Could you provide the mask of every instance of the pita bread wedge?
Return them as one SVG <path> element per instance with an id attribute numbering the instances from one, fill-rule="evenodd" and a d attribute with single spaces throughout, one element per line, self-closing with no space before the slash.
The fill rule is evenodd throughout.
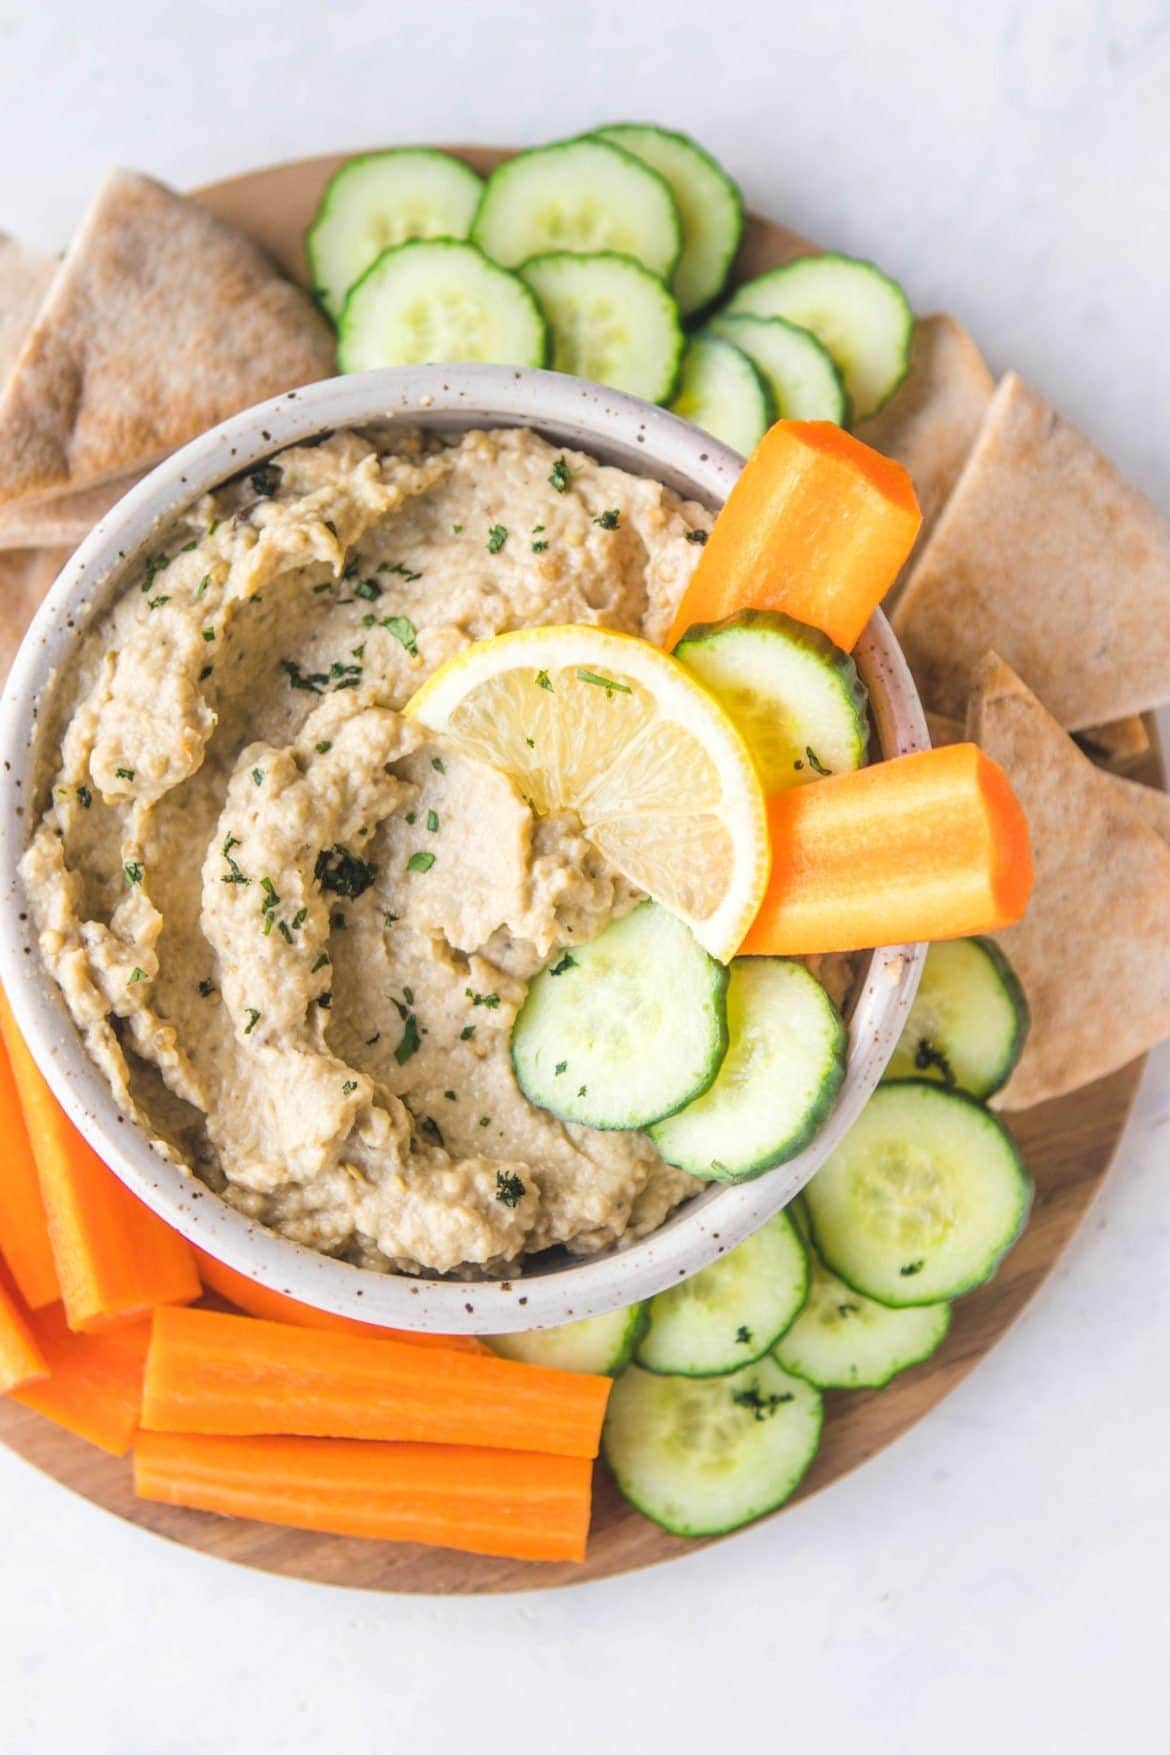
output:
<path id="1" fill-rule="evenodd" d="M 1085 727 L 1078 734 L 1078 742 L 1096 759 L 1108 762 L 1122 763 L 1134 760 L 1150 751 L 1150 742 L 1145 723 L 1140 715 L 1131 715 L 1120 719 Z"/>
<path id="2" fill-rule="evenodd" d="M 1107 776 L 1125 801 L 1163 841 L 1170 845 L 1170 794 L 1156 787 L 1119 775 Z"/>
<path id="3" fill-rule="evenodd" d="M 1037 880 L 1025 918 L 999 937 L 1023 985 L 1032 1013 L 1032 1029 L 1021 1062 L 997 1102 L 1012 1110 L 1061 1095 L 1115 1071 L 1170 1033 L 1170 849 L 1131 802 L 1127 783 L 1097 769 L 1008 666 L 992 654 L 979 669 L 967 723 L 968 734 L 1005 769 L 1029 820 Z"/>
<path id="4" fill-rule="evenodd" d="M 229 415 L 266 397 L 328 375 L 335 369 L 333 335 L 306 295 L 282 277 L 244 235 L 219 222 L 197 204 L 138 174 L 116 170 L 106 178 L 44 302 L 0 400 L 0 502 L 98 485 L 154 461 Z"/>
<path id="5" fill-rule="evenodd" d="M 0 383 L 7 379 L 57 270 L 58 264 L 55 258 L 24 245 L 6 234 L 0 233 Z"/>
<path id="6" fill-rule="evenodd" d="M 994 393 L 996 382 L 970 336 L 952 316 L 939 314 L 917 320 L 912 334 L 908 375 L 883 410 L 856 427 L 857 437 L 902 464 L 911 474 L 923 518 L 920 546 L 936 520 L 959 477 Z"/>
<path id="7" fill-rule="evenodd" d="M 38 547 L 77 547 L 93 527 L 143 476 L 136 472 L 99 486 L 35 501 L 16 501 L 0 508 L 0 551 Z"/>
<path id="8" fill-rule="evenodd" d="M 71 548 L 55 548 L 0 552 L 0 684 L 6 678 L 20 643 L 38 608 L 72 552 Z"/>
<path id="9" fill-rule="evenodd" d="M 967 735 L 965 722 L 926 711 L 925 716 L 932 747 L 943 747 L 964 741 Z"/>
<path id="10" fill-rule="evenodd" d="M 927 706 L 955 718 L 963 711 L 973 669 L 988 649 L 1000 652 L 1065 727 L 1073 730 L 1147 710 L 1170 697 L 1170 524 L 1090 443 L 1013 373 L 1005 376 L 995 394 L 974 450 L 931 536 L 917 558 L 892 619 Z"/>

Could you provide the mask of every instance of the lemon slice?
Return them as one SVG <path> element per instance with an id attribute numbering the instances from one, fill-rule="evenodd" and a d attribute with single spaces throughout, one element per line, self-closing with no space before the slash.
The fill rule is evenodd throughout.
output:
<path id="1" fill-rule="evenodd" d="M 443 664 L 411 699 L 405 714 L 507 773 L 539 814 L 570 808 L 578 814 L 587 837 L 626 878 L 688 923 L 702 946 L 722 962 L 734 955 L 758 909 L 769 874 L 769 841 L 763 793 L 748 747 L 718 704 L 681 664 L 640 638 L 596 627 L 578 625 L 518 630 L 473 645 Z"/>

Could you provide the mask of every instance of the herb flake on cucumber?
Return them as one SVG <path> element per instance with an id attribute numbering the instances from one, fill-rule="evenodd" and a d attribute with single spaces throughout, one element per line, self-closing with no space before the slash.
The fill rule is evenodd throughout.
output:
<path id="1" fill-rule="evenodd" d="M 915 1077 L 935 1080 L 985 1099 L 1005 1086 L 1023 1051 L 1029 1027 L 1029 1010 L 1024 992 L 1006 956 L 992 940 L 978 937 L 936 943 L 929 947 L 918 991 L 899 1042 L 886 1070 L 887 1079 Z"/>

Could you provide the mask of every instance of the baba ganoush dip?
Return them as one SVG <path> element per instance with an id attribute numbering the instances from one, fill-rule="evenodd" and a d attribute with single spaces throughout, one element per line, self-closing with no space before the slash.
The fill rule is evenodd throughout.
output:
<path id="1" fill-rule="evenodd" d="M 286 451 L 203 500 L 169 530 L 87 635 L 57 688 L 58 768 L 21 868 L 43 955 L 116 1098 L 169 1158 L 186 1165 L 233 1207 L 295 1241 L 374 1269 L 471 1276 L 516 1272 L 526 1255 L 558 1244 L 579 1255 L 646 1234 L 701 1184 L 663 1162 L 648 1137 L 566 1124 L 528 1102 L 513 1077 L 509 1032 L 531 976 L 562 948 L 589 939 L 639 897 L 586 840 L 572 812 L 537 817 L 508 778 L 404 720 L 399 711 L 433 669 L 472 641 L 531 624 L 593 623 L 663 639 L 711 518 L 657 483 L 552 447 L 529 430 L 498 430 L 443 441 L 410 433 L 388 445 L 349 431 Z"/>

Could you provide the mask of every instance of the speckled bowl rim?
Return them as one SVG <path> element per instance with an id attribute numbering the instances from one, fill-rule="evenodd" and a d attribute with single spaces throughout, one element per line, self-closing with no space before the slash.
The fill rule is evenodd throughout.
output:
<path id="1" fill-rule="evenodd" d="M 742 468 L 742 458 L 673 414 L 591 383 L 553 372 L 489 366 L 428 366 L 358 374 L 317 383 L 242 412 L 163 462 L 105 516 L 63 569 L 23 642 L 0 701 L 0 976 L 30 1049 L 63 1107 L 92 1146 L 134 1192 L 193 1243 L 255 1281 L 327 1311 L 387 1326 L 452 1333 L 486 1333 L 552 1325 L 606 1312 L 674 1285 L 736 1244 L 793 1198 L 856 1119 L 893 1051 L 918 984 L 924 946 L 892 946 L 873 952 L 851 1019 L 848 1066 L 835 1109 L 813 1143 L 793 1161 L 740 1187 L 714 1185 L 638 1243 L 506 1281 L 450 1281 L 386 1275 L 331 1259 L 276 1235 L 230 1208 L 189 1173 L 163 1159 L 120 1108 L 87 1053 L 57 988 L 42 964 L 17 869 L 32 824 L 41 701 L 92 617 L 116 594 L 118 578 L 145 554 L 158 530 L 207 490 L 288 445 L 336 428 L 387 423 L 451 430 L 530 424 L 552 440 L 659 481 L 714 508 L 721 504 Z M 868 690 L 883 757 L 915 751 L 929 742 L 915 686 L 885 617 L 877 612 L 854 654 Z"/>

